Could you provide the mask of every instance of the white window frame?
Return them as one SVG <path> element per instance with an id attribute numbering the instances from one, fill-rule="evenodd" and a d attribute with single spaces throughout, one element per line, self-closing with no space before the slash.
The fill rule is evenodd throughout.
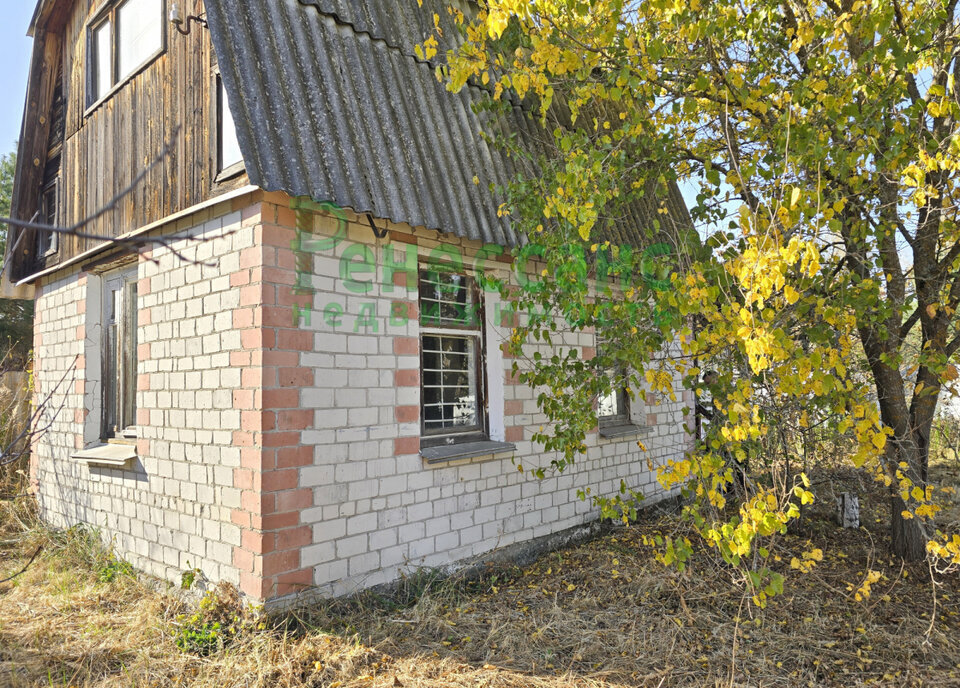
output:
<path id="1" fill-rule="evenodd" d="M 102 441 L 136 438 L 138 346 L 138 329 L 137 267 L 133 266 L 102 275 L 101 310 L 102 337 L 100 342 L 102 393 L 101 404 L 100 437 Z M 112 297 L 116 299 L 116 309 L 111 302 Z"/>
<path id="2" fill-rule="evenodd" d="M 439 446 L 489 440 L 488 423 L 485 341 L 485 319 L 481 292 L 475 279 L 466 273 L 443 271 L 434 266 L 422 266 L 418 276 L 420 328 L 420 362 L 421 394 L 420 399 L 421 447 Z M 469 426 L 428 427 L 427 417 L 426 389 L 434 386 L 427 384 L 427 372 L 436 372 L 425 367 L 425 337 L 442 337 L 466 339 L 472 342 L 474 353 L 470 371 L 473 376 L 473 385 L 476 391 L 475 399 L 476 423 Z M 425 313 L 423 286 L 425 276 L 430 273 L 460 276 L 466 280 L 465 288 L 469 299 L 464 306 L 468 310 L 462 323 L 450 322 L 445 318 L 434 321 Z"/>

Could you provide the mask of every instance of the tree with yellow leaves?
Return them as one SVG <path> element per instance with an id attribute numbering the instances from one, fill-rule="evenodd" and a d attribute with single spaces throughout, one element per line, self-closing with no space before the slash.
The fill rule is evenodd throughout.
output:
<path id="1" fill-rule="evenodd" d="M 726 454 L 749 460 L 758 440 L 777 431 L 775 409 L 791 404 L 799 427 L 822 422 L 855 438 L 851 461 L 891 487 L 893 550 L 910 561 L 932 555 L 960 561 L 960 542 L 935 531 L 936 495 L 928 474 L 930 432 L 939 400 L 957 377 L 960 247 L 957 209 L 960 160 L 960 19 L 952 0 L 488 0 L 471 16 L 450 10 L 464 31 L 439 72 L 453 90 L 481 84 L 502 107 L 524 105 L 549 140 L 549 152 L 533 160 L 538 174 L 519 178 L 510 187 L 509 213 L 533 240 L 521 259 L 535 252 L 550 277 L 519 297 L 551 313 L 562 313 L 571 328 L 597 328 L 605 343 L 596 362 L 560 357 L 538 359 L 525 380 L 548 387 L 539 404 L 556 426 L 537 438 L 563 454 L 559 467 L 575 459 L 593 422 L 592 401 L 616 384 L 657 389 L 659 371 L 678 366 L 692 387 L 705 364 L 719 370 L 722 383 L 713 400 L 723 418 L 705 444 L 662 472 L 663 484 L 686 484 L 696 499 L 688 514 L 705 538 L 735 564 L 762 551 L 762 538 L 784 531 L 800 502 L 812 498 L 801 478 L 775 492 L 770 482 L 757 484 L 733 520 L 717 521 L 730 479 Z M 658 223 L 646 228 L 651 246 L 666 242 L 672 251 L 633 252 L 615 241 L 632 203 L 666 204 L 664 190 L 674 181 L 697 185 L 699 193 L 691 212 L 705 236 Z M 513 343 L 550 336 L 556 325 L 532 316 Z M 620 380 L 596 374 L 601 369 L 630 369 Z M 682 349 L 667 360 L 657 355 L 673 343 Z M 909 336 L 920 342 L 918 355 L 908 356 Z M 670 542 L 673 561 L 684 544 Z M 584 275 L 599 286 L 583 287 Z"/>

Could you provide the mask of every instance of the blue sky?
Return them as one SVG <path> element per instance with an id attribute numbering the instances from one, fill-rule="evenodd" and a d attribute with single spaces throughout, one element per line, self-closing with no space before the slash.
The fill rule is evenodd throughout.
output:
<path id="1" fill-rule="evenodd" d="M 33 40 L 26 36 L 35 5 L 34 0 L 5 0 L 4 5 L 3 20 L 0 24 L 0 92 L 2 99 L 0 106 L 0 154 L 12 151 L 19 136 Z"/>

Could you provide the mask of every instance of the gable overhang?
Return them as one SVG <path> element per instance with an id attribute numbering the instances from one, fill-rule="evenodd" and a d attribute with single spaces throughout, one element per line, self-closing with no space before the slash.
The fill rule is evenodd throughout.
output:
<path id="1" fill-rule="evenodd" d="M 42 178 L 51 117 L 41 116 L 50 110 L 54 92 L 57 72 L 53 65 L 61 58 L 62 40 L 56 24 L 63 19 L 64 13 L 72 4 L 73 0 L 39 0 L 27 34 L 34 40 L 17 154 L 17 158 L 11 204 L 11 218 L 29 222 L 39 207 Z M 15 284 L 23 279 L 33 258 L 34 231 L 9 228 L 4 264 L 6 268 L 0 276 L 0 291 L 9 290 L 2 283 Z"/>

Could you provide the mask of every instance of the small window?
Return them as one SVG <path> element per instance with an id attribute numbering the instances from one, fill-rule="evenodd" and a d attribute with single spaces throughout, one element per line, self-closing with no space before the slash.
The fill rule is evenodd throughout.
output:
<path id="1" fill-rule="evenodd" d="M 104 332 L 103 353 L 103 408 L 102 431 L 103 438 L 135 437 L 137 372 L 137 273 L 135 268 L 104 279 L 103 311 Z"/>
<path id="2" fill-rule="evenodd" d="M 598 418 L 600 427 L 611 427 L 630 424 L 630 417 L 629 398 L 625 386 L 626 375 L 623 367 L 605 372 L 612 382 L 611 390 L 598 398 Z M 602 342 L 598 340 L 598 354 L 602 354 Z"/>
<path id="3" fill-rule="evenodd" d="M 218 74 L 216 79 L 217 87 L 217 108 L 218 116 L 217 130 L 218 152 L 218 173 L 243 164 L 243 158 L 238 141 L 235 123 L 229 104 L 228 97 L 222 80 Z"/>
<path id="4" fill-rule="evenodd" d="M 164 32 L 164 0 L 126 0 L 111 6 L 102 13 L 102 18 L 92 26 L 90 41 L 90 104 L 95 103 L 107 95 L 112 88 L 135 73 L 159 54 L 163 50 Z"/>
<path id="5" fill-rule="evenodd" d="M 610 426 L 627 424 L 629 421 L 629 401 L 626 392 L 623 388 L 616 388 L 599 399 L 598 410 L 598 418 L 602 426 Z"/>
<path id="6" fill-rule="evenodd" d="M 473 280 L 465 275 L 424 269 L 420 275 L 421 381 L 421 405 L 422 433 L 428 444 L 450 444 L 484 438 L 485 430 L 482 319 L 479 306 L 479 297 Z"/>
<path id="7" fill-rule="evenodd" d="M 130 75 L 162 48 L 163 12 L 163 0 L 128 0 L 117 7 L 117 34 L 118 77 L 120 81 Z"/>
<path id="8" fill-rule="evenodd" d="M 41 206 L 39 218 L 40 223 L 53 227 L 57 227 L 59 223 L 59 192 L 60 188 L 59 176 L 44 187 L 41 198 Z M 58 240 L 59 236 L 56 232 L 48 230 L 39 230 L 36 234 L 36 256 L 39 261 L 46 256 L 56 253 L 58 249 Z"/>

